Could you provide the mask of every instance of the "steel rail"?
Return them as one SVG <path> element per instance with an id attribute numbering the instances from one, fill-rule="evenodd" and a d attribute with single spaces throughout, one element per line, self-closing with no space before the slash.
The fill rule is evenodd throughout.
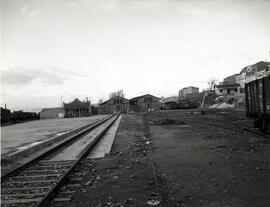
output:
<path id="1" fill-rule="evenodd" d="M 62 148 L 66 145 L 70 146 L 68 145 L 72 141 L 77 141 L 84 137 L 83 135 L 84 135 L 90 132 L 91 134 L 91 130 L 99 127 L 103 127 L 101 125 L 108 122 L 108 125 L 103 128 L 101 128 L 101 130 L 90 142 L 79 154 L 78 159 L 72 161 L 74 162 L 66 169 L 67 171 L 63 174 L 56 180 L 55 181 L 55 185 L 53 185 L 49 191 L 45 193 L 44 192 L 45 196 L 40 198 L 40 199 L 35 206 L 47 206 L 52 199 L 54 198 L 58 191 L 62 186 L 65 182 L 67 178 L 73 170 L 88 154 L 95 146 L 102 137 L 107 130 L 112 126 L 114 122 L 118 119 L 119 115 L 117 116 L 114 115 L 97 122 L 85 129 L 80 133 L 73 136 L 67 140 L 60 144 L 50 149 L 41 155 L 37 157 L 25 164 L 15 169 L 11 172 L 5 175 L 4 174 L 5 181 L 7 178 L 11 178 L 18 173 L 22 173 L 25 168 L 31 167 L 31 165 L 37 163 L 51 154 Z M 2 179 L 1 184 L 4 183 Z M 35 189 L 35 187 L 31 188 Z M 33 206 L 33 202 L 32 205 L 30 206 Z M 50 188 L 49 185 L 48 188 Z"/>
<path id="2" fill-rule="evenodd" d="M 82 150 L 79 157 L 75 162 L 69 169 L 60 179 L 57 183 L 50 191 L 41 201 L 37 206 L 40 207 L 46 207 L 54 196 L 55 196 L 57 192 L 62 186 L 65 182 L 67 178 L 71 173 L 75 167 L 79 164 L 82 159 L 84 159 L 95 146 L 108 129 L 112 126 L 114 122 L 118 119 L 119 115 L 115 116 L 117 117 L 111 117 L 112 119 L 114 118 L 114 120 L 100 132 L 88 146 Z"/>

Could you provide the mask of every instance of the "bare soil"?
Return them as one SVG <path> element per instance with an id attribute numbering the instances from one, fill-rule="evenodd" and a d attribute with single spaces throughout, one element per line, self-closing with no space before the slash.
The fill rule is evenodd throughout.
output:
<path id="1" fill-rule="evenodd" d="M 112 154 L 100 159 L 89 160 L 76 171 L 82 174 L 82 180 L 78 182 L 78 187 L 70 202 L 66 203 L 59 203 L 53 206 L 157 206 L 226 206 L 230 207 L 255 206 L 266 207 L 270 205 L 270 138 L 261 136 L 245 131 L 244 127 L 252 127 L 252 121 L 246 118 L 243 112 L 209 112 L 203 115 L 179 111 L 164 111 L 145 114 L 141 113 L 126 115 L 122 118 L 112 150 Z"/>
<path id="2" fill-rule="evenodd" d="M 270 206 L 270 182 L 269 178 L 270 168 L 270 139 L 267 137 L 263 137 L 244 131 L 244 127 L 251 127 L 251 121 L 245 118 L 244 113 L 230 111 L 232 112 L 219 112 L 207 113 L 204 115 L 176 112 L 172 113 L 168 112 L 153 113 L 148 115 L 148 121 L 154 124 L 157 120 L 170 119 L 183 122 L 187 125 L 157 125 L 153 124 L 150 128 L 151 134 L 153 141 L 153 155 L 158 168 L 161 179 L 160 185 L 163 198 L 163 206 L 238 206 Z"/>

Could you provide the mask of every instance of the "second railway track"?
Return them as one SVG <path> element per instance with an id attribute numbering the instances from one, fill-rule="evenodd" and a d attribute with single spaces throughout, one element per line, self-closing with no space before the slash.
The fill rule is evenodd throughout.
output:
<path id="1" fill-rule="evenodd" d="M 52 200 L 67 178 L 72 172 L 75 167 L 85 158 L 98 142 L 105 132 L 109 129 L 119 116 L 113 116 L 111 117 L 93 124 L 93 126 L 83 131 L 80 135 L 68 140 L 49 150 L 45 153 L 29 162 L 15 169 L 2 177 L 1 184 L 1 206 L 47 206 L 50 201 Z"/>

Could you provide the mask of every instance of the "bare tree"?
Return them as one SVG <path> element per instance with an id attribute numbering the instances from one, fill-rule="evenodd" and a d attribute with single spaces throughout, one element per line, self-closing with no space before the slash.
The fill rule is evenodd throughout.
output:
<path id="1" fill-rule="evenodd" d="M 215 85 L 217 84 L 217 80 L 214 78 L 212 78 L 207 81 L 208 86 L 208 90 L 213 90 Z"/>
<path id="2" fill-rule="evenodd" d="M 124 93 L 122 89 L 121 90 L 113 92 L 110 93 L 109 96 L 110 99 L 118 96 L 123 97 L 124 97 Z"/>

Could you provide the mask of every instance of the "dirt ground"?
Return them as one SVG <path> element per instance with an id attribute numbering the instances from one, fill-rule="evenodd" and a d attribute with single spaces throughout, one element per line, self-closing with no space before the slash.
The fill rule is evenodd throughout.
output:
<path id="1" fill-rule="evenodd" d="M 251 127 L 251 120 L 246 119 L 243 112 L 213 112 L 202 115 L 178 111 L 165 111 L 159 112 L 124 115 L 119 127 L 111 155 L 104 158 L 86 161 L 83 172 L 78 171 L 84 175 L 82 180 L 78 183 L 78 187 L 71 201 L 66 206 L 204 206 L 208 207 L 215 206 L 241 207 L 252 206 L 265 207 L 270 206 L 270 138 L 261 136 L 245 131 L 244 127 Z"/>
<path id="2" fill-rule="evenodd" d="M 153 154 L 161 179 L 160 185 L 163 198 L 163 206 L 235 206 L 239 207 L 244 206 L 270 206 L 270 182 L 269 178 L 270 166 L 270 151 L 269 138 L 259 136 L 244 131 L 243 128 L 251 126 L 251 121 L 246 119 L 243 113 L 229 112 L 209 113 L 205 115 L 198 115 L 178 112 L 172 113 L 165 112 L 161 113 L 149 114 L 148 119 L 152 124 L 150 128 L 151 134 L 153 141 Z M 165 119 L 179 120 L 175 124 L 167 125 L 161 122 L 155 123 L 158 120 L 163 120 Z"/>

